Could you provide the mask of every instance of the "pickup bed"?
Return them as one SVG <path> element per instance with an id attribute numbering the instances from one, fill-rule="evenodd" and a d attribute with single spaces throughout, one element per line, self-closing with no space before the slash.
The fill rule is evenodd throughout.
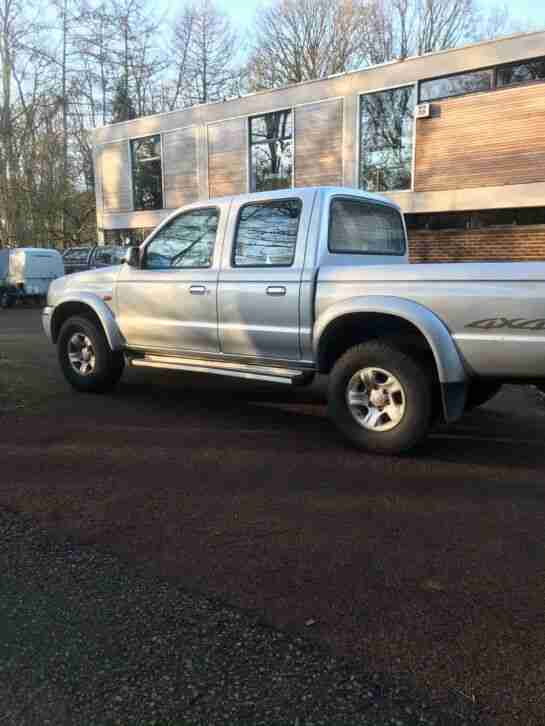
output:
<path id="1" fill-rule="evenodd" d="M 419 443 L 439 418 L 449 423 L 496 393 L 503 382 L 540 383 L 545 379 L 545 263 L 408 264 L 406 232 L 400 208 L 385 198 L 353 189 L 324 187 L 297 189 L 208 200 L 182 208 L 165 220 L 139 247 L 128 248 L 124 266 L 70 275 L 52 283 L 42 320 L 47 335 L 58 347 L 59 361 L 66 378 L 77 390 L 102 392 L 117 384 L 125 365 L 192 371 L 298 385 L 308 384 L 316 373 L 329 375 L 329 413 L 340 431 L 358 448 L 387 453 L 403 452 Z"/>

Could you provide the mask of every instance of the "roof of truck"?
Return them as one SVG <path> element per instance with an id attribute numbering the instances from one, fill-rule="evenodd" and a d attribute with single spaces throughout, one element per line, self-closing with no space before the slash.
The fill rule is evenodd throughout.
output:
<path id="1" fill-rule="evenodd" d="M 318 192 L 333 196 L 339 195 L 344 196 L 353 196 L 380 202 L 392 206 L 397 209 L 401 209 L 398 204 L 385 196 L 378 194 L 351 187 L 338 186 L 313 186 L 311 187 L 295 187 L 279 190 L 256 192 L 250 192 L 237 195 L 232 195 L 221 197 L 215 197 L 205 201 L 196 202 L 189 206 L 202 206 L 203 204 L 220 203 L 224 203 L 227 201 L 233 201 L 237 202 L 249 199 L 253 200 L 283 198 L 289 198 L 302 193 L 311 193 Z"/>

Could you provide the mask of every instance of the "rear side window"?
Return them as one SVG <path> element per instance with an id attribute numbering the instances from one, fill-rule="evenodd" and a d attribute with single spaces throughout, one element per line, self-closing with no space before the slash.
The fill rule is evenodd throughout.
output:
<path id="1" fill-rule="evenodd" d="M 330 212 L 328 245 L 330 253 L 401 255 L 404 254 L 406 249 L 405 232 L 400 213 L 391 207 L 362 200 L 343 198 L 334 198 L 331 203 Z"/>
<path id="2" fill-rule="evenodd" d="M 233 262 L 234 266 L 243 267 L 291 266 L 294 260 L 299 222 L 302 206 L 301 199 L 283 199 L 261 203 L 251 203 L 244 206 L 240 211 L 237 228 L 234 249 Z"/>

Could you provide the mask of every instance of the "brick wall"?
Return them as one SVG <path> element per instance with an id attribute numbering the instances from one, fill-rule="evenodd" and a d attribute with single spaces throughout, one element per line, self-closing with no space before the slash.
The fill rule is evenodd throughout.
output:
<path id="1" fill-rule="evenodd" d="M 474 261 L 516 261 L 545 260 L 545 225 L 533 226 L 505 226 L 480 229 L 429 231 L 409 230 L 409 248 L 411 262 L 451 262 Z"/>

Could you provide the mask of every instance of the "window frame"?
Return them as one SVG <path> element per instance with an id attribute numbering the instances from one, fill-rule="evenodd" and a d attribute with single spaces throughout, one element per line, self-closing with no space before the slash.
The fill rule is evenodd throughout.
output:
<path id="1" fill-rule="evenodd" d="M 367 193 L 386 194 L 393 193 L 398 194 L 409 193 L 413 193 L 415 189 L 416 155 L 416 117 L 413 116 L 411 174 L 411 181 L 410 188 L 404 189 L 386 190 L 382 192 L 369 192 L 361 187 L 361 170 L 362 150 L 363 146 L 361 133 L 362 119 L 361 108 L 363 96 L 376 94 L 388 91 L 399 90 L 412 87 L 415 93 L 415 98 L 418 99 L 419 89 L 419 81 L 412 81 L 406 83 L 366 90 L 358 92 L 356 134 L 356 149 L 357 151 L 355 160 L 356 170 L 356 188 Z M 415 112 L 416 104 L 413 110 L 413 115 Z"/>
<path id="2" fill-rule="evenodd" d="M 535 79 L 528 81 L 499 85 L 497 83 L 498 71 L 501 69 L 528 64 L 539 61 L 543 61 L 545 64 L 545 56 L 540 56 L 535 58 L 509 62 L 509 63 L 498 64 L 494 69 L 495 90 L 507 89 L 511 89 L 515 87 L 525 87 L 542 83 L 545 83 L 545 78 L 541 79 Z"/>
<path id="3" fill-rule="evenodd" d="M 479 93 L 488 93 L 496 90 L 496 66 L 480 68 L 426 78 L 418 81 L 418 104 L 429 103 L 431 104 L 453 98 L 459 98 L 465 96 L 473 95 Z M 490 74 L 491 82 L 490 88 L 467 91 L 462 93 L 436 97 L 432 99 L 423 99 L 421 95 L 421 86 L 426 83 L 464 76 L 482 72 L 487 72 Z"/>
<path id="4" fill-rule="evenodd" d="M 478 93 L 489 93 L 505 89 L 511 89 L 517 87 L 524 87 L 541 83 L 545 83 L 545 79 L 528 81 L 521 83 L 515 83 L 504 85 L 498 85 L 497 81 L 498 71 L 502 68 L 507 68 L 513 66 L 522 65 L 538 61 L 545 61 L 545 55 L 503 63 L 470 69 L 453 73 L 445 74 L 424 78 L 417 81 L 418 91 L 418 104 L 427 103 L 434 103 L 447 100 L 451 98 L 458 98 L 471 95 Z M 469 91 L 462 94 L 438 97 L 431 100 L 423 100 L 421 94 L 421 86 L 423 83 L 475 73 L 483 71 L 490 71 L 492 78 L 491 88 L 484 90 Z"/>
<path id="5" fill-rule="evenodd" d="M 140 269 L 145 271 L 154 272 L 179 272 L 185 270 L 209 270 L 214 268 L 216 255 L 218 250 L 218 235 L 220 231 L 221 217 L 221 208 L 217 205 L 212 204 L 204 206 L 197 206 L 193 208 L 183 210 L 174 216 L 169 218 L 155 230 L 152 237 L 146 242 L 141 255 Z M 215 210 L 218 214 L 218 223 L 214 245 L 210 264 L 206 266 L 161 267 L 154 267 L 152 268 L 146 267 L 147 256 L 149 247 L 153 242 L 161 233 L 165 229 L 181 217 L 192 213 L 196 211 L 203 211 L 205 210 Z"/>
<path id="6" fill-rule="evenodd" d="M 249 201 L 239 207 L 233 236 L 230 257 L 230 267 L 235 270 L 293 268 L 296 258 L 299 242 L 300 224 L 304 209 L 304 199 L 295 195 L 286 197 Z M 238 233 L 241 220 L 242 211 L 249 206 L 264 206 L 282 202 L 298 202 L 300 205 L 300 213 L 298 221 L 295 244 L 291 261 L 289 264 L 259 265 L 237 265 L 235 261 L 236 255 Z"/>
<path id="7" fill-rule="evenodd" d="M 383 201 L 350 195 L 337 194 L 330 197 L 328 209 L 327 240 L 327 252 L 332 255 L 342 254 L 349 255 L 403 257 L 407 255 L 408 244 L 406 223 L 403 212 L 393 205 Z M 330 244 L 330 236 L 332 220 L 332 215 L 331 213 L 333 202 L 338 199 L 366 204 L 372 206 L 378 206 L 390 209 L 398 213 L 402 227 L 404 244 L 401 252 L 339 250 L 332 250 Z"/>
<path id="8" fill-rule="evenodd" d="M 136 136 L 127 138 L 129 166 L 130 189 L 131 193 L 132 210 L 140 212 L 156 212 L 166 209 L 165 204 L 165 184 L 164 161 L 164 156 L 163 133 L 158 132 L 154 133 Z M 133 142 L 155 137 L 159 136 L 160 152 L 159 159 L 161 167 L 161 207 L 152 209 L 144 208 L 137 208 L 135 201 L 134 167 L 133 158 Z M 152 157 L 148 160 L 155 160 L 157 157 Z"/>
<path id="9" fill-rule="evenodd" d="M 290 186 L 286 187 L 282 190 L 274 190 L 275 191 L 281 191 L 295 188 L 295 141 L 296 137 L 295 122 L 295 106 L 287 106 L 260 113 L 250 115 L 246 117 L 247 158 L 247 193 L 266 193 L 273 190 L 259 190 L 253 188 L 253 184 L 254 178 L 252 166 L 252 147 L 266 144 L 272 141 L 276 142 L 288 140 L 291 141 L 292 156 L 291 181 Z M 252 120 L 275 113 L 282 113 L 288 111 L 291 115 L 291 125 L 292 131 L 290 139 L 284 139 L 277 137 L 259 142 L 252 143 L 252 129 L 251 124 Z"/>

